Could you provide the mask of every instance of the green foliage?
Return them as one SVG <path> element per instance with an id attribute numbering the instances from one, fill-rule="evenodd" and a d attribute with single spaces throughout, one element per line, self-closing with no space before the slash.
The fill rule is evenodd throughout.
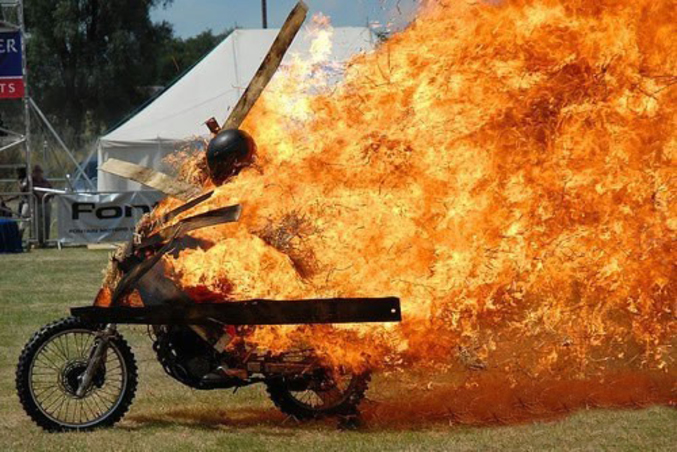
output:
<path id="1" fill-rule="evenodd" d="M 28 56 L 30 93 L 71 145 L 76 147 L 88 141 L 118 122 L 154 94 L 159 86 L 165 85 L 197 61 L 228 34 L 215 35 L 208 31 L 187 40 L 175 38 L 171 25 L 165 22 L 153 23 L 150 18 L 152 8 L 166 6 L 171 0 L 33 0 L 24 4 L 28 31 Z"/>

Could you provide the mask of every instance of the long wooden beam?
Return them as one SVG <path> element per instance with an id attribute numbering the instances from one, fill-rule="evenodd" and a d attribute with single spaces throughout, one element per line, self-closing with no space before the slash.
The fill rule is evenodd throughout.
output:
<path id="1" fill-rule="evenodd" d="M 199 187 L 180 181 L 164 173 L 140 165 L 112 158 L 110 158 L 101 165 L 100 169 L 106 172 L 125 178 L 129 179 L 159 191 L 167 195 L 183 201 L 187 201 L 199 195 L 201 191 Z"/>
<path id="2" fill-rule="evenodd" d="M 277 70 L 283 58 L 304 21 L 308 12 L 308 8 L 303 1 L 299 1 L 290 13 L 267 54 L 259 68 L 235 106 L 224 123 L 221 129 L 232 129 L 239 128 L 249 112 L 254 105 Z"/>
<path id="3" fill-rule="evenodd" d="M 178 303 L 171 304 L 164 300 L 162 304 L 139 307 L 100 307 L 92 306 L 71 308 L 71 315 L 100 323 L 186 325 L 212 325 L 216 324 L 239 325 L 269 325 L 383 322 L 400 322 L 402 318 L 399 298 L 393 297 L 381 298 L 343 298 L 288 300 L 276 300 L 260 299 L 241 301 L 223 300 L 219 302 L 190 304 L 182 305 Z"/>

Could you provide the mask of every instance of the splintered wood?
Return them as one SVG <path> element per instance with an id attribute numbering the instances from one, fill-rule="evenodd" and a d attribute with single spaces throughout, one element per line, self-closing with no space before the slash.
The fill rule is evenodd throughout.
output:
<path id="1" fill-rule="evenodd" d="M 111 174 L 126 178 L 134 181 L 159 191 L 167 195 L 183 201 L 187 201 L 200 194 L 200 188 L 180 181 L 164 173 L 132 163 L 112 158 L 102 164 L 100 169 Z"/>
<path id="2" fill-rule="evenodd" d="M 308 9 L 304 2 L 299 1 L 289 15 L 266 56 L 247 88 L 223 125 L 221 129 L 228 129 L 239 128 L 249 112 L 258 99 L 277 70 L 283 58 L 306 17 Z"/>
<path id="3" fill-rule="evenodd" d="M 258 70 L 224 123 L 222 129 L 239 128 L 279 67 L 283 58 L 305 19 L 309 8 L 300 0 L 289 15 Z M 177 213 L 187 211 L 198 203 L 210 197 L 212 192 L 200 196 L 201 188 L 158 171 L 132 163 L 115 159 L 109 159 L 99 167 L 104 171 L 134 181 L 185 202 L 169 215 L 163 218 L 164 223 Z M 147 242 L 149 233 L 154 229 L 149 222 L 150 217 L 145 216 L 136 227 L 137 239 L 116 251 L 106 271 L 103 290 L 112 293 L 119 287 L 124 275 L 118 264 L 126 259 L 137 248 Z M 299 251 L 295 248 L 291 249 L 289 243 L 290 239 L 281 239 L 281 230 L 275 231 L 269 230 L 267 236 L 270 241 L 289 252 L 299 273 L 306 276 L 312 273 L 313 256 Z M 229 213 L 239 217 L 239 205 L 224 209 L 236 209 Z M 211 214 L 222 213 L 224 208 Z"/>
<path id="4" fill-rule="evenodd" d="M 309 8 L 300 0 L 289 15 L 259 68 L 222 127 L 223 129 L 238 128 L 242 123 L 279 67 L 282 60 L 305 19 Z M 146 167 L 116 159 L 108 159 L 99 169 L 112 174 L 132 180 L 183 201 L 188 201 L 200 194 L 200 188 L 196 186 L 180 181 L 164 173 Z"/>

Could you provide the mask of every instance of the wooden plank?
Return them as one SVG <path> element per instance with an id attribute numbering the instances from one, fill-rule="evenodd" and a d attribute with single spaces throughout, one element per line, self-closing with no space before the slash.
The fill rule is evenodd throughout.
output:
<path id="1" fill-rule="evenodd" d="M 179 238 L 191 231 L 206 227 L 238 221 L 241 213 L 242 208 L 240 204 L 211 210 L 179 221 L 175 224 L 164 228 L 152 235 L 142 240 L 137 247 L 138 250 L 149 247 L 157 247 L 164 244 L 168 240 L 174 238 Z"/>
<path id="2" fill-rule="evenodd" d="M 213 195 L 214 191 L 209 191 L 176 208 L 165 214 L 162 218 L 162 223 L 166 223 L 185 211 L 189 210 L 203 202 L 207 200 Z"/>
<path id="3" fill-rule="evenodd" d="M 221 129 L 236 129 L 240 126 L 272 78 L 298 31 L 305 20 L 307 14 L 308 8 L 303 1 L 299 1 L 289 15 L 271 47 L 259 68 L 236 105 L 223 125 Z"/>
<path id="4" fill-rule="evenodd" d="M 183 201 L 187 201 L 199 195 L 201 191 L 199 187 L 180 181 L 164 173 L 142 166 L 132 163 L 112 158 L 110 158 L 100 166 L 100 169 L 109 173 L 132 180 L 161 192 L 167 195 Z"/>
<path id="5" fill-rule="evenodd" d="M 71 308 L 71 315 L 99 323 L 187 325 L 212 325 L 216 324 L 239 325 L 270 325 L 387 322 L 400 322 L 402 318 L 399 297 L 383 297 L 381 298 L 343 298 L 288 300 L 275 300 L 261 299 L 238 301 L 226 301 L 214 303 L 173 303 L 165 298 L 153 301 L 153 305 L 145 302 L 145 307 L 100 307 L 92 306 Z"/>
<path id="6" fill-rule="evenodd" d="M 118 248 L 119 246 L 124 245 L 125 242 L 110 242 L 106 243 L 91 243 L 87 244 L 87 249 L 90 250 L 114 250 Z"/>

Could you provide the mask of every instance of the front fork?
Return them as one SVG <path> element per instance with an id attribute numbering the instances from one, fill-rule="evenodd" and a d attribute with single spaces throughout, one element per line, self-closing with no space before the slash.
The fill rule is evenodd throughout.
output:
<path id="1" fill-rule="evenodd" d="M 91 385 L 93 378 L 103 362 L 105 361 L 106 354 L 110 340 L 116 333 L 116 324 L 107 324 L 105 328 L 97 333 L 96 336 L 95 343 L 89 358 L 86 370 L 81 376 L 81 380 L 76 392 L 76 397 L 81 398 L 86 394 Z"/>

